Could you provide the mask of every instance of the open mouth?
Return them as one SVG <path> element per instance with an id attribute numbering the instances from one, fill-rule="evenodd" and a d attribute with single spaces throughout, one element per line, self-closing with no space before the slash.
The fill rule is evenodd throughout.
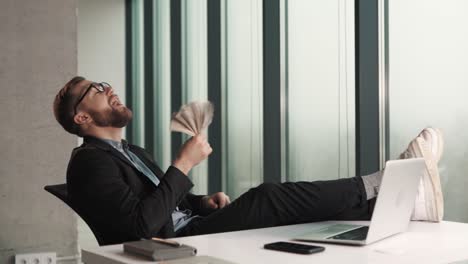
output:
<path id="1" fill-rule="evenodd" d="M 122 104 L 119 99 L 117 95 L 113 95 L 111 98 L 110 103 L 111 106 L 118 106 L 122 105 Z"/>

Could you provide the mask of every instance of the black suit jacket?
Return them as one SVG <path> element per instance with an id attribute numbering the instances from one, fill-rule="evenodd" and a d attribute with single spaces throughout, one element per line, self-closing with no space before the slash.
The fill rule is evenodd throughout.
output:
<path id="1" fill-rule="evenodd" d="M 99 139 L 91 137 L 85 137 L 84 142 L 81 146 L 73 150 L 67 171 L 67 182 L 69 199 L 73 206 L 77 208 L 99 232 L 104 244 L 114 244 L 156 236 L 163 237 L 174 237 L 175 233 L 171 215 L 176 206 L 191 210 L 196 214 L 204 214 L 201 210 L 201 196 L 190 194 L 189 191 L 193 185 L 189 178 L 179 170 L 172 166 L 164 173 L 155 163 L 144 149 L 134 145 L 129 145 L 130 150 L 140 158 L 155 174 L 161 181 L 157 187 L 143 174 L 136 169 L 121 153 L 105 142 Z"/>

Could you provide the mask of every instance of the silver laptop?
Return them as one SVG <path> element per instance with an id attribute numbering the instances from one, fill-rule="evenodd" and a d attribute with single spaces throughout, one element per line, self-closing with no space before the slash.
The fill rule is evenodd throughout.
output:
<path id="1" fill-rule="evenodd" d="M 371 221 L 369 226 L 365 225 L 342 224 L 332 223 L 318 223 L 314 226 L 314 230 L 301 236 L 294 238 L 294 240 L 310 242 L 309 241 L 333 243 L 361 245 L 366 245 L 398 233 L 403 232 L 407 229 L 413 208 L 420 180 L 426 168 L 424 161 L 421 157 L 416 159 L 395 160 L 387 162 Z"/>

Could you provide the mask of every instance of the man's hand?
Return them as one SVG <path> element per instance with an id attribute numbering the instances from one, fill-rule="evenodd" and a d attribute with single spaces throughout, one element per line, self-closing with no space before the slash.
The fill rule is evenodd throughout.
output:
<path id="1" fill-rule="evenodd" d="M 230 203 L 230 198 L 225 193 L 221 192 L 217 192 L 209 196 L 206 196 L 202 198 L 202 208 L 209 209 L 220 209 L 224 207 Z"/>
<path id="2" fill-rule="evenodd" d="M 185 142 L 180 151 L 177 158 L 174 162 L 173 165 L 187 175 L 190 170 L 195 166 L 205 159 L 211 154 L 212 150 L 211 146 L 207 141 L 206 136 L 200 134 L 191 138 Z"/>

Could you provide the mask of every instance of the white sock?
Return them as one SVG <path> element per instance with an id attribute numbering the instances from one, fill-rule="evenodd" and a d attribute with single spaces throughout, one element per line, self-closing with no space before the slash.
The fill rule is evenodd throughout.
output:
<path id="1" fill-rule="evenodd" d="M 366 193 L 367 199 L 368 200 L 375 198 L 378 194 L 379 188 L 381 184 L 383 175 L 383 171 L 378 171 L 374 173 L 367 175 L 361 177 L 363 181 Z"/>

